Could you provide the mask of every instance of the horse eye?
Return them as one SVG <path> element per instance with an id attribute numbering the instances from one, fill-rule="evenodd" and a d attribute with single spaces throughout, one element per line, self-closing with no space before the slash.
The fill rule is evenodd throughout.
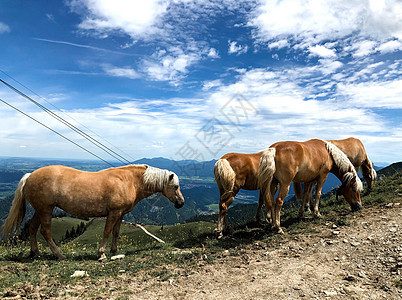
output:
<path id="1" fill-rule="evenodd" d="M 180 187 L 178 185 L 174 185 L 174 189 L 176 190 Z"/>

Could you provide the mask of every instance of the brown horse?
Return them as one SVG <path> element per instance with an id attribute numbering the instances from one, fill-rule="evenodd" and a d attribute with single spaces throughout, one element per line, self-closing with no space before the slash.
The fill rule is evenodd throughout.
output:
<path id="1" fill-rule="evenodd" d="M 60 259 L 65 259 L 64 255 L 60 253 L 51 236 L 51 220 L 54 207 L 58 207 L 71 214 L 80 217 L 107 217 L 103 237 L 99 247 L 98 254 L 100 260 L 106 259 L 105 248 L 109 236 L 113 231 L 113 239 L 110 253 L 117 253 L 117 241 L 123 216 L 132 210 L 139 201 L 159 191 L 179 208 L 184 205 L 184 199 L 180 191 L 178 176 L 172 172 L 144 165 L 132 165 L 104 170 L 97 172 L 86 172 L 63 166 L 56 165 L 41 168 L 31 173 L 25 174 L 19 182 L 9 214 L 3 226 L 2 235 L 6 237 L 18 230 L 25 215 L 26 199 L 36 211 L 29 225 L 31 254 L 40 255 L 36 239 L 37 229 L 41 226 L 40 231 L 55 256 Z"/>
<path id="2" fill-rule="evenodd" d="M 258 185 L 262 196 L 265 202 L 267 213 L 271 213 L 273 221 L 273 229 L 275 229 L 280 233 L 284 233 L 280 226 L 280 211 L 292 181 L 298 183 L 307 183 L 306 186 L 317 182 L 316 201 L 314 210 L 318 215 L 318 205 L 321 194 L 322 187 L 327 177 L 329 172 L 334 173 L 341 181 L 344 187 L 342 190 L 346 200 L 350 205 L 353 211 L 361 209 L 361 205 L 360 192 L 362 188 L 361 182 L 357 175 L 355 168 L 344 153 L 332 143 L 326 141 L 315 139 L 304 142 L 300 142 L 288 141 L 275 143 L 263 152 L 259 166 Z M 279 183 L 279 192 L 274 204 L 274 195 Z M 302 205 L 298 214 L 302 214 L 304 210 L 304 205 Z M 304 202 L 307 197 L 303 197 Z"/>
<path id="3" fill-rule="evenodd" d="M 369 191 L 371 190 L 373 182 L 377 176 L 376 172 L 373 167 L 373 164 L 368 157 L 367 153 L 363 144 L 360 140 L 352 137 L 341 140 L 327 140 L 339 148 L 343 152 L 345 153 L 348 158 L 355 168 L 356 172 L 360 169 L 363 176 L 367 184 L 368 190 Z M 306 205 L 305 209 L 309 210 L 310 208 L 311 193 L 314 186 L 314 184 L 305 187 L 306 192 L 309 196 L 304 204 Z M 301 183 L 294 183 L 294 189 L 297 200 L 302 200 Z M 342 193 L 342 185 L 338 190 L 336 196 Z"/>
<path id="4" fill-rule="evenodd" d="M 216 229 L 219 239 L 223 236 L 222 232 L 223 222 L 225 222 L 225 230 L 230 230 L 230 226 L 227 217 L 227 211 L 240 189 L 251 190 L 258 190 L 258 168 L 261 158 L 262 152 L 249 154 L 237 153 L 228 153 L 221 157 L 216 163 L 214 169 L 215 180 L 216 180 L 220 193 L 219 214 L 218 224 Z M 259 214 L 256 219 L 259 220 Z"/>

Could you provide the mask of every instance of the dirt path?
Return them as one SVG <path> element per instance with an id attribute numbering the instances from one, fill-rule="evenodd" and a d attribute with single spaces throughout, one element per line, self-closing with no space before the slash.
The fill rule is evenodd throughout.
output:
<path id="1" fill-rule="evenodd" d="M 321 227 L 319 234 L 303 235 L 282 243 L 279 249 L 273 249 L 261 242 L 256 242 L 246 249 L 241 250 L 239 256 L 231 256 L 223 251 L 222 256 L 216 263 L 206 264 L 201 261 L 198 267 L 192 270 L 175 270 L 181 276 L 169 281 L 159 281 L 155 279 L 140 282 L 135 280 L 126 286 L 136 299 L 300 299 L 402 299 L 401 281 L 402 265 L 402 239 L 401 235 L 402 217 L 402 206 L 394 205 L 390 207 L 367 209 L 354 216 L 349 225 L 338 227 L 328 223 Z M 399 288 L 394 284 L 399 280 Z"/>

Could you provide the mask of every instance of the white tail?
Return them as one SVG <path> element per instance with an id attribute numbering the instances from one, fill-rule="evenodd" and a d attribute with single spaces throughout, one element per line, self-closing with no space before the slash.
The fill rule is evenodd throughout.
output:
<path id="1" fill-rule="evenodd" d="M 15 192 L 14 201 L 13 199 L 12 205 L 10 209 L 9 214 L 5 222 L 2 226 L 2 231 L 1 236 L 7 238 L 12 234 L 19 229 L 25 215 L 25 210 L 26 206 L 25 199 L 23 193 L 23 189 L 27 180 L 31 173 L 26 173 L 22 178 L 19 183 Z"/>
<path id="2" fill-rule="evenodd" d="M 337 147 L 333 144 L 327 141 L 324 141 L 327 149 L 334 161 L 335 165 L 339 168 L 340 172 L 344 174 L 342 180 L 342 184 L 347 185 L 351 180 L 355 179 L 355 188 L 360 191 L 362 191 L 363 187 L 361 180 L 359 178 L 353 165 L 345 154 Z"/>
<path id="3" fill-rule="evenodd" d="M 214 173 L 215 179 L 222 187 L 224 191 L 224 194 L 222 194 L 221 199 L 225 198 L 230 194 L 233 192 L 234 184 L 235 184 L 236 174 L 233 170 L 229 163 L 226 159 L 219 159 L 216 163 L 214 167 Z"/>
<path id="4" fill-rule="evenodd" d="M 276 170 L 275 161 L 276 148 L 268 148 L 267 150 L 263 151 L 260 162 L 258 176 L 258 186 L 263 196 L 268 189 L 269 192 L 271 181 L 272 183 L 273 176 Z"/>

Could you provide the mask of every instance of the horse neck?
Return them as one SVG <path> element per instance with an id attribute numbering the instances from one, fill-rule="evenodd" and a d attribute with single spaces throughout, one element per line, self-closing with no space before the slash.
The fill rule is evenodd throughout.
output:
<path id="1" fill-rule="evenodd" d="M 136 199 L 139 200 L 148 197 L 153 194 L 159 192 L 150 187 L 146 186 L 143 181 L 143 175 L 146 169 L 146 167 L 133 165 L 131 166 L 124 167 L 132 173 L 133 181 L 135 187 L 136 193 Z"/>
<path id="2" fill-rule="evenodd" d="M 331 173 L 333 173 L 343 184 L 343 176 L 347 173 L 345 172 L 341 172 L 340 168 L 338 168 L 334 163 L 333 169 L 332 167 Z"/>

